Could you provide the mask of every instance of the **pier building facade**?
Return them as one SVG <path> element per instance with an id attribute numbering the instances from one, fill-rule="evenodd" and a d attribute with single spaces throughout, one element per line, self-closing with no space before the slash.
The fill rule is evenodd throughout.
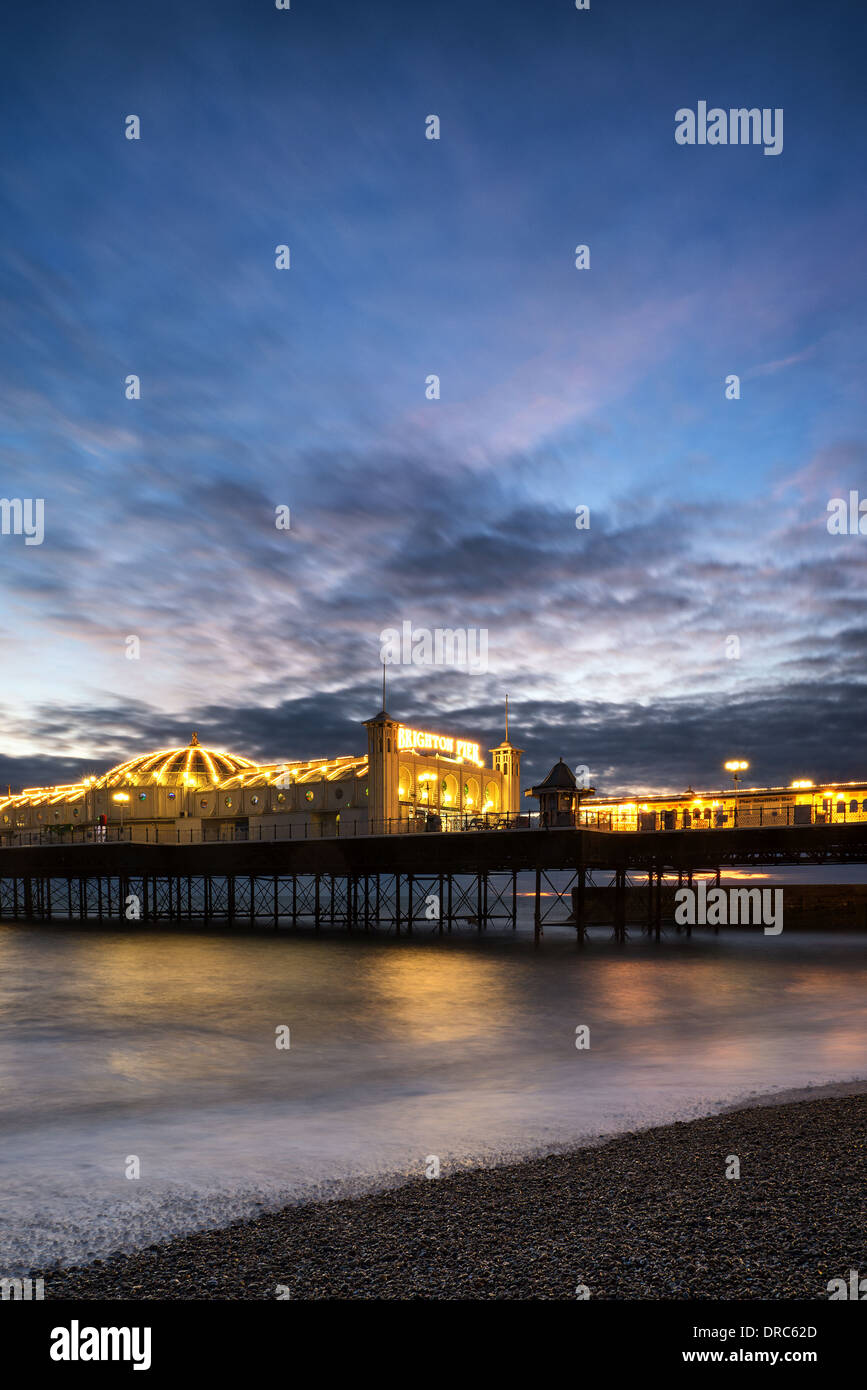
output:
<path id="1" fill-rule="evenodd" d="M 234 839 L 247 828 L 258 838 L 282 838 L 308 831 L 313 835 L 409 833 L 424 829 L 461 830 L 511 823 L 520 814 L 520 751 L 506 739 L 491 751 L 469 737 L 406 726 L 383 710 L 366 722 L 367 753 L 309 760 L 262 763 L 240 755 L 203 746 L 195 732 L 188 746 L 141 753 L 104 772 L 73 783 L 0 794 L 0 842 L 28 833 L 123 826 L 133 839 L 148 838 L 154 829 L 183 831 L 183 838 Z"/>
<path id="2" fill-rule="evenodd" d="M 867 821 L 867 781 L 814 783 L 801 778 L 784 787 L 742 787 L 719 790 L 697 791 L 690 787 L 684 793 L 614 798 L 593 796 L 582 802 L 575 816 L 575 823 L 601 829 L 628 831 L 740 828 L 770 826 L 838 824 Z"/>

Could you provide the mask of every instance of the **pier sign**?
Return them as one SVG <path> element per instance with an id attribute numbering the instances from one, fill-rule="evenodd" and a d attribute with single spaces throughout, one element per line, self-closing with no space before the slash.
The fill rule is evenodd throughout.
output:
<path id="1" fill-rule="evenodd" d="M 483 761 L 478 743 L 416 730 L 400 725 L 398 729 L 398 750 L 410 749 L 421 752 L 426 751 L 441 752 L 453 757 L 472 762 L 479 766 L 483 766 Z"/>

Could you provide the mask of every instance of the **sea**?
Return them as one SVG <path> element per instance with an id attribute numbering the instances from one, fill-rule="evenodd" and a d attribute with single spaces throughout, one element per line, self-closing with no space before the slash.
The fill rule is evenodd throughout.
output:
<path id="1" fill-rule="evenodd" d="M 571 928 L 548 926 L 541 946 L 533 945 L 532 898 L 522 897 L 518 928 L 438 934 L 433 922 L 407 936 L 169 927 L 0 923 L 0 1277 L 91 1260 L 295 1203 L 365 1193 L 416 1178 L 556 1152 L 629 1130 L 707 1115 L 752 1099 L 867 1077 L 867 935 L 838 932 L 830 921 L 809 932 L 669 931 L 658 945 L 636 930 L 621 944 L 601 927 L 580 947 Z"/>

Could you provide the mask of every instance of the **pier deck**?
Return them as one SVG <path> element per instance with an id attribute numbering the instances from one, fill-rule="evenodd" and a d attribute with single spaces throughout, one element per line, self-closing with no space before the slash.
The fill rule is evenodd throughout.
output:
<path id="1" fill-rule="evenodd" d="M 597 874 L 613 875 L 615 933 L 625 933 L 627 900 L 633 905 L 637 887 L 644 890 L 643 926 L 659 937 L 662 915 L 662 885 L 667 875 L 689 883 L 692 875 L 737 867 L 867 863 L 867 823 L 820 826 L 632 832 L 576 828 L 489 831 L 295 841 L 164 844 L 118 841 L 0 848 L 0 919 L 117 922 L 242 922 L 372 929 L 383 926 L 410 932 L 415 924 L 449 931 L 455 925 L 517 924 L 518 874 L 534 874 L 534 917 L 537 939 L 548 924 L 570 922 L 581 936 L 586 925 L 583 896 Z"/>

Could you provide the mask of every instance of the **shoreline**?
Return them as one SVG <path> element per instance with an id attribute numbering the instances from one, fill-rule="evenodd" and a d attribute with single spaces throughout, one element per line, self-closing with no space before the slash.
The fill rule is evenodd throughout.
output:
<path id="1" fill-rule="evenodd" d="M 750 1097 L 703 1118 L 594 1139 L 578 1148 L 500 1166 L 464 1170 L 433 1180 L 421 1178 L 365 1195 L 292 1206 L 84 1265 L 31 1271 L 44 1279 L 47 1300 L 478 1299 L 575 1299 L 577 1285 L 602 1299 L 826 1299 L 828 1280 L 867 1267 L 867 1156 L 863 1138 L 867 1116 L 867 1078 Z M 725 1177 L 730 1154 L 740 1160 L 741 1178 Z"/>

